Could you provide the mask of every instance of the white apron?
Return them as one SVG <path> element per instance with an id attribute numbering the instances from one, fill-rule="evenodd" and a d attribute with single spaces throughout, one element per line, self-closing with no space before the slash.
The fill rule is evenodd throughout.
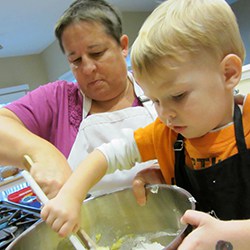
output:
<path id="1" fill-rule="evenodd" d="M 83 109 L 83 119 L 80 125 L 78 133 L 68 159 L 69 164 L 73 170 L 77 167 L 82 160 L 97 147 L 104 143 L 108 142 L 115 138 L 120 138 L 122 134 L 120 129 L 129 128 L 136 129 L 140 127 L 143 127 L 155 120 L 156 116 L 156 112 L 151 101 L 146 98 L 145 97 L 142 90 L 136 83 L 129 72 L 129 78 L 133 83 L 136 96 L 143 102 L 143 106 L 131 107 L 124 109 L 111 112 L 99 113 L 88 116 L 91 105 L 91 100 L 87 98 L 84 98 Z M 117 170 L 113 173 L 106 174 L 89 192 L 93 195 L 97 195 L 109 192 L 117 188 L 130 186 L 136 173 L 147 166 L 152 165 L 153 161 L 137 164 L 132 169 L 126 170 Z"/>

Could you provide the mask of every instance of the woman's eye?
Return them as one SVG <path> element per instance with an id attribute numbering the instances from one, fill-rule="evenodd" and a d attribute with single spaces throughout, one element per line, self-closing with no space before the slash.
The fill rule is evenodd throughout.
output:
<path id="1" fill-rule="evenodd" d="M 80 66 L 81 62 L 81 58 L 78 58 L 74 60 L 69 63 L 76 67 Z"/>
<path id="2" fill-rule="evenodd" d="M 92 53 L 91 54 L 92 57 L 95 58 L 101 57 L 105 52 L 105 50 L 103 51 Z"/>

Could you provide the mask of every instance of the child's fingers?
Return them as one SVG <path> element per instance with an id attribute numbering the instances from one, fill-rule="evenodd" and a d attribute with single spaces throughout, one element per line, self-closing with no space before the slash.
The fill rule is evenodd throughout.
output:
<path id="1" fill-rule="evenodd" d="M 60 230 L 58 232 L 61 237 L 66 237 L 70 235 L 72 233 L 78 231 L 79 227 L 78 228 L 78 224 L 73 223 L 69 222 L 65 222 L 60 228 Z"/>
<path id="2" fill-rule="evenodd" d="M 80 228 L 80 224 L 76 224 L 74 228 L 73 229 L 73 233 L 77 233 L 77 232 Z"/>
<path id="3" fill-rule="evenodd" d="M 133 192 L 134 194 L 138 204 L 142 206 L 146 204 L 146 197 L 145 182 L 140 178 L 136 178 L 133 182 Z"/>
<path id="4" fill-rule="evenodd" d="M 51 227 L 55 232 L 60 233 L 58 234 L 62 237 L 66 237 L 65 236 L 60 234 L 61 229 L 65 223 L 66 222 L 62 220 L 57 218 L 58 219 L 55 219 L 51 225 Z"/>
<path id="5" fill-rule="evenodd" d="M 46 221 L 49 215 L 49 210 L 47 206 L 43 206 L 40 214 L 42 219 L 45 221 Z"/>

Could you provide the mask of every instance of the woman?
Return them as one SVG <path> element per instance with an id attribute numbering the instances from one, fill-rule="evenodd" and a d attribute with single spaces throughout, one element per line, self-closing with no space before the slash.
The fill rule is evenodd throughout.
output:
<path id="1" fill-rule="evenodd" d="M 128 127 L 135 129 L 145 125 L 153 120 L 156 115 L 148 100 L 144 98 L 142 91 L 135 82 L 132 75 L 127 72 L 125 59 L 128 53 L 128 37 L 122 34 L 122 27 L 121 20 L 116 11 L 108 4 L 102 0 L 93 1 L 89 0 L 80 0 L 74 2 L 65 12 L 56 25 L 55 33 L 63 52 L 67 58 L 72 71 L 77 81 L 77 84 L 60 81 L 47 84 L 29 93 L 24 97 L 0 110 L 0 136 L 1 140 L 0 157 L 2 165 L 11 165 L 24 168 L 23 155 L 28 153 L 34 162 L 30 172 L 43 189 L 50 199 L 55 195 L 71 173 L 71 169 L 66 159 L 73 147 L 69 160 L 72 165 L 76 165 L 89 151 L 98 144 L 105 142 L 118 135 L 121 128 Z M 108 125 L 106 130 L 104 126 L 97 127 L 100 123 Z M 144 108 L 142 99 L 146 100 L 145 105 L 150 108 Z M 126 182 L 130 181 L 131 175 Z"/>

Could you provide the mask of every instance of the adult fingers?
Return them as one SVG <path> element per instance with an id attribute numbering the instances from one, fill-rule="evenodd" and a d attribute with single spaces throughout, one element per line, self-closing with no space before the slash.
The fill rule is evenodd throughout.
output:
<path id="1" fill-rule="evenodd" d="M 184 214 L 181 219 L 181 223 L 185 224 L 189 224 L 195 227 L 197 227 L 199 226 L 209 219 L 210 219 L 211 216 L 203 212 L 198 211 L 194 210 L 187 210 Z"/>

